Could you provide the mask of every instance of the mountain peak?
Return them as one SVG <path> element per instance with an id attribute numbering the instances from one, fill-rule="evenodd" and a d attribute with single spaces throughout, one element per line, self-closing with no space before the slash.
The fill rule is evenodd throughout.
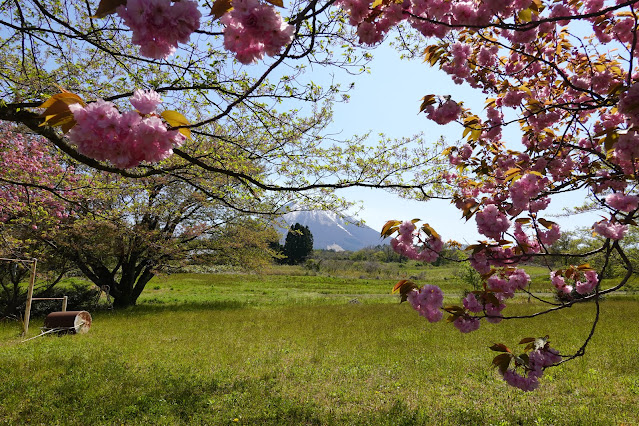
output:
<path id="1" fill-rule="evenodd" d="M 330 211 L 312 210 L 314 211 L 293 211 L 282 216 L 283 221 L 289 226 L 298 223 L 308 227 L 313 235 L 314 245 L 314 249 L 325 249 L 339 251 L 347 250 L 354 251 L 367 247 L 383 244 L 379 232 L 367 226 L 361 224 L 361 222 L 350 217 L 342 218 L 335 213 Z M 285 237 L 288 229 L 281 228 L 280 231 Z"/>

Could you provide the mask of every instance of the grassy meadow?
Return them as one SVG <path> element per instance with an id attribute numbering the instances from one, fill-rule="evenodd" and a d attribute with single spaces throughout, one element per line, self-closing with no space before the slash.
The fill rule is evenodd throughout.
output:
<path id="1" fill-rule="evenodd" d="M 541 425 L 639 425 L 639 341 L 638 330 L 639 300 L 633 295 L 609 297 L 601 303 L 601 323 L 584 357 L 547 371 L 538 390 L 529 394 L 507 386 L 489 363 L 495 354 L 487 347 L 498 341 L 513 347 L 523 337 L 549 334 L 552 344 L 564 353 L 573 352 L 588 334 L 595 304 L 581 304 L 560 312 L 527 320 L 515 320 L 496 325 L 483 324 L 479 331 L 464 336 L 445 322 L 430 324 L 388 293 L 395 280 L 314 276 L 299 268 L 278 268 L 263 274 L 182 274 L 152 279 L 136 307 L 127 310 L 92 312 L 94 324 L 88 334 L 62 337 L 46 336 L 21 343 L 19 323 L 0 322 L 0 424 L 48 424 L 78 425 L 101 424 L 263 424 L 408 425 L 412 424 Z M 444 267 L 413 272 L 457 295 L 464 289 Z M 510 303 L 505 313 L 514 315 L 533 312 L 541 306 L 519 298 Z M 42 318 L 33 320 L 29 336 L 37 336 Z M 546 285 L 540 277 L 532 287 L 543 292 Z"/>

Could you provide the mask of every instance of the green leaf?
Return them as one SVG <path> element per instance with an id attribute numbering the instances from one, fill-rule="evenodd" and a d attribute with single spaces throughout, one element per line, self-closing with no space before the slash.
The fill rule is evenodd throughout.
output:
<path id="1" fill-rule="evenodd" d="M 521 22 L 530 22 L 532 19 L 532 11 L 529 7 L 528 9 L 521 10 L 518 12 L 518 16 Z"/>

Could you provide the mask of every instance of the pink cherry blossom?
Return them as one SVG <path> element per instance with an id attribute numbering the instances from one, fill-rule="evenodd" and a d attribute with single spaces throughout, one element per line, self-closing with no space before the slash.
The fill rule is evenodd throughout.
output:
<path id="1" fill-rule="evenodd" d="M 432 120 L 441 125 L 447 124 L 454 120 L 458 119 L 462 111 L 461 107 L 454 100 L 448 99 L 437 107 L 431 105 L 425 108 L 425 112 L 427 113 L 427 117 Z"/>
<path id="2" fill-rule="evenodd" d="M 619 223 L 614 223 L 607 220 L 603 220 L 598 222 L 593 225 L 593 230 L 598 234 L 606 238 L 614 240 L 619 240 L 623 239 L 625 235 L 628 230 L 628 225 L 624 225 Z"/>
<path id="3" fill-rule="evenodd" d="M 462 333 L 468 333 L 479 329 L 480 325 L 480 321 L 478 318 L 470 316 L 459 316 L 453 321 L 453 325 Z"/>
<path id="4" fill-rule="evenodd" d="M 559 275 L 555 270 L 550 273 L 551 282 L 556 289 L 561 293 L 568 295 L 572 292 L 574 286 L 567 285 L 563 276 Z"/>
<path id="5" fill-rule="evenodd" d="M 292 25 L 286 23 L 272 5 L 262 4 L 255 0 L 235 0 L 231 11 L 223 15 L 220 21 L 225 27 L 224 32 L 224 45 L 226 49 L 236 54 L 236 59 L 243 64 L 251 64 L 263 58 L 264 54 L 274 56 L 280 53 L 282 48 L 291 42 L 295 29 Z"/>
<path id="6" fill-rule="evenodd" d="M 489 204 L 481 211 L 476 214 L 476 219 L 478 230 L 480 233 L 486 236 L 497 240 L 501 238 L 502 233 L 507 231 L 510 226 L 510 222 L 504 213 L 500 212 L 496 205 L 492 204 Z"/>
<path id="7" fill-rule="evenodd" d="M 440 288 L 434 285 L 425 285 L 419 290 L 414 290 L 408 294 L 408 300 L 412 306 L 420 315 L 425 317 L 430 322 L 436 322 L 442 319 L 443 315 L 441 309 L 443 301 L 443 293 Z"/>
<path id="8" fill-rule="evenodd" d="M 486 316 L 487 314 L 486 321 L 495 324 L 501 322 L 503 318 L 501 316 L 501 312 L 506 306 L 503 302 L 498 305 L 494 305 L 490 303 L 485 304 Z"/>
<path id="9" fill-rule="evenodd" d="M 197 7 L 197 3 L 191 0 L 183 0 L 173 3 L 169 0 L 128 0 L 125 5 L 118 6 L 117 12 L 127 26 L 133 30 L 132 43 L 140 46 L 140 54 L 155 59 L 163 59 L 174 53 L 179 42 L 184 43 L 188 42 L 190 36 L 195 30 L 199 29 L 201 14 Z"/>
<path id="10" fill-rule="evenodd" d="M 142 114 L 150 114 L 155 111 L 156 107 L 161 101 L 160 95 L 156 92 L 152 90 L 146 91 L 141 90 L 137 89 L 134 94 L 129 100 L 132 105 Z"/>
<path id="11" fill-rule="evenodd" d="M 525 210 L 536 212 L 545 208 L 548 204 L 549 200 L 546 200 L 540 204 L 535 204 L 534 200 L 544 189 L 548 185 L 549 181 L 547 178 L 542 178 L 535 174 L 527 173 L 512 184 L 509 190 L 509 194 L 513 204 L 512 211 L 509 211 L 510 214 L 515 215 Z"/>
<path id="12" fill-rule="evenodd" d="M 430 263 L 435 261 L 439 257 L 439 253 L 443 250 L 443 242 L 434 236 L 427 236 L 425 237 L 417 232 L 415 224 L 411 221 L 405 221 L 399 226 L 398 237 L 391 240 L 391 246 L 394 251 L 413 260 L 417 260 Z M 415 245 L 416 237 L 421 242 L 420 247 Z"/>
<path id="13" fill-rule="evenodd" d="M 584 274 L 586 280 L 585 282 L 577 281 L 575 287 L 576 292 L 582 295 L 588 294 L 593 291 L 599 282 L 598 274 L 593 270 L 588 270 Z"/>
<path id="14" fill-rule="evenodd" d="M 537 374 L 530 372 L 527 376 L 523 376 L 518 373 L 513 369 L 508 369 L 503 375 L 504 380 L 511 386 L 515 387 L 524 391 L 532 391 L 538 388 L 539 384 Z"/>
<path id="15" fill-rule="evenodd" d="M 118 168 L 128 168 L 138 166 L 142 161 L 153 162 L 162 161 L 172 154 L 172 148 L 183 144 L 185 140 L 184 136 L 176 130 L 169 131 L 164 123 L 159 117 L 152 115 L 141 117 L 137 111 L 128 111 L 121 115 L 113 103 L 102 100 L 98 100 L 84 107 L 79 104 L 73 104 L 68 107 L 73 114 L 76 124 L 67 135 L 69 139 L 82 154 L 101 161 L 108 160 Z M 137 91 L 130 102 L 135 106 L 145 111 L 154 110 L 159 97 L 154 91 L 146 92 Z"/>
<path id="16" fill-rule="evenodd" d="M 605 200 L 608 205 L 617 210 L 629 212 L 636 210 L 639 204 L 639 197 L 632 195 L 624 195 L 623 193 L 615 192 L 606 196 Z"/>
<path id="17" fill-rule="evenodd" d="M 478 313 L 483 311 L 483 307 L 481 303 L 480 304 L 476 297 L 474 293 L 469 293 L 463 300 L 463 304 L 465 308 L 469 310 L 471 312 Z"/>
<path id="18" fill-rule="evenodd" d="M 561 230 L 558 224 L 552 224 L 550 229 L 544 230 L 540 230 L 538 233 L 539 241 L 547 247 L 555 243 L 561 236 Z"/>
<path id="19" fill-rule="evenodd" d="M 618 108 L 621 113 L 625 115 L 630 122 L 635 125 L 639 125 L 639 83 L 635 83 L 630 86 L 626 93 L 620 96 L 619 101 L 619 106 Z M 629 19 L 629 21 L 631 28 L 634 24 L 632 19 Z M 628 36 L 633 33 L 628 32 Z"/>

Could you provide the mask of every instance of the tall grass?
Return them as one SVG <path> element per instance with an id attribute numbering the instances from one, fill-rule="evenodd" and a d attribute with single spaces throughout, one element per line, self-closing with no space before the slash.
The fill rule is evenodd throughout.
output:
<path id="1" fill-rule="evenodd" d="M 639 306 L 636 301 L 610 300 L 604 302 L 600 327 L 585 357 L 546 372 L 540 389 L 530 394 L 508 387 L 489 365 L 494 354 L 486 348 L 497 340 L 513 347 L 521 337 L 549 334 L 554 346 L 567 353 L 575 349 L 587 334 L 594 306 L 583 304 L 549 317 L 484 326 L 475 333 L 463 336 L 446 323 L 429 324 L 417 316 L 406 304 L 315 304 L 262 307 L 239 305 L 235 302 L 155 306 L 145 305 L 124 311 L 94 314 L 94 325 L 87 335 L 40 338 L 20 344 L 17 324 L 0 324 L 0 420 L 6 424 L 340 424 L 568 424 L 639 424 L 639 344 L 636 322 Z M 510 313 L 526 313 L 540 307 L 522 301 L 510 305 Z"/>
<path id="2" fill-rule="evenodd" d="M 145 292 L 141 295 L 140 302 L 146 304 L 215 303 L 232 301 L 246 305 L 278 305 L 296 303 L 342 303 L 356 298 L 361 302 L 369 303 L 392 302 L 396 299 L 389 292 L 399 279 L 413 279 L 418 285 L 431 284 L 437 285 L 454 298 L 459 298 L 465 291 L 474 290 L 471 286 L 460 279 L 457 267 L 437 267 L 425 266 L 417 267 L 412 264 L 393 277 L 379 278 L 373 275 L 365 278 L 349 277 L 348 273 L 332 276 L 318 275 L 299 266 L 280 266 L 258 273 L 179 274 L 155 277 L 147 286 Z M 538 267 L 526 267 L 532 279 L 531 291 L 550 292 L 551 286 L 548 277 L 548 271 Z"/>
<path id="3" fill-rule="evenodd" d="M 508 387 L 490 365 L 493 354 L 487 347 L 498 341 L 514 347 L 520 338 L 549 334 L 554 345 L 566 354 L 576 349 L 588 333 L 594 305 L 584 303 L 551 316 L 484 326 L 475 333 L 463 336 L 446 323 L 428 324 L 403 303 L 347 303 L 354 298 L 367 301 L 388 291 L 388 283 L 263 276 L 258 278 L 223 276 L 183 276 L 154 281 L 139 307 L 122 311 L 94 313 L 94 325 L 87 335 L 39 338 L 20 344 L 18 324 L 0 324 L 0 422 L 7 424 L 379 424 L 493 424 L 497 425 L 536 424 L 639 424 L 639 340 L 636 323 L 639 303 L 633 300 L 607 300 L 602 303 L 603 311 L 599 329 L 588 349 L 587 356 L 548 371 L 539 390 L 530 394 Z M 510 304 L 508 314 L 524 314 L 540 307 L 522 299 Z M 321 297 L 321 292 L 337 296 Z"/>

